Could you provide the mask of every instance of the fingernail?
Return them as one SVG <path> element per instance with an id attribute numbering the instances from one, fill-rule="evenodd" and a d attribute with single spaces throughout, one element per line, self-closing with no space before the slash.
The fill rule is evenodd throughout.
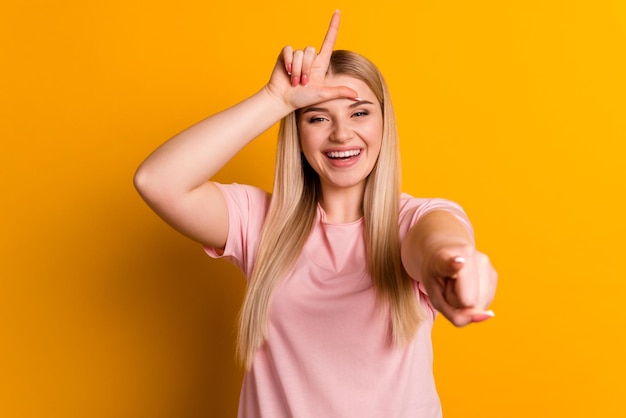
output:
<path id="1" fill-rule="evenodd" d="M 305 86 L 308 84 L 309 79 L 308 75 L 304 74 L 306 75 L 302 75 L 301 79 L 301 83 L 304 87 Z"/>
<path id="2" fill-rule="evenodd" d="M 362 101 L 363 99 L 359 97 L 356 97 L 351 100 L 358 101 Z"/>
<path id="3" fill-rule="evenodd" d="M 292 64 L 289 64 L 287 67 L 287 71 L 288 75 L 291 75 L 292 69 Z"/>
<path id="4" fill-rule="evenodd" d="M 299 83 L 299 77 L 295 76 L 294 75 L 291 79 L 291 83 L 292 87 L 296 87 Z"/>
<path id="5" fill-rule="evenodd" d="M 464 257 L 458 256 L 453 259 L 453 261 L 456 263 L 460 263 L 464 264 L 466 260 L 465 259 Z"/>
<path id="6" fill-rule="evenodd" d="M 472 317 L 472 322 L 476 323 L 485 321 L 486 320 L 494 317 L 496 315 L 495 314 L 492 310 L 488 310 L 483 313 L 479 314 L 476 315 Z"/>

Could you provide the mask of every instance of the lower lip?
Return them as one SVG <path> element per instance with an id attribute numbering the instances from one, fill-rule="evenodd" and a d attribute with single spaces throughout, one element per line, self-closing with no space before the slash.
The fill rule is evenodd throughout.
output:
<path id="1" fill-rule="evenodd" d="M 361 154 L 355 156 L 343 159 L 333 159 L 327 156 L 326 157 L 327 160 L 332 166 L 340 168 L 344 168 L 349 167 L 357 163 L 362 155 L 362 153 L 359 153 Z"/>

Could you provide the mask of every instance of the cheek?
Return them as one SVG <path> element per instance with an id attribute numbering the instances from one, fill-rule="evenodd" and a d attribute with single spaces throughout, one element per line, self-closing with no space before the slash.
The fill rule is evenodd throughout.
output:
<path id="1" fill-rule="evenodd" d="M 305 154 L 310 154 L 314 152 L 319 149 L 321 142 L 319 133 L 313 132 L 309 130 L 304 129 L 299 132 L 300 142 L 300 146 L 302 150 Z"/>
<path id="2" fill-rule="evenodd" d="M 300 144 L 300 146 L 301 152 L 304 158 L 309 164 L 310 165 L 314 165 L 314 156 L 315 154 L 313 149 L 311 146 L 310 142 L 303 139 L 301 139 Z"/>
<path id="3" fill-rule="evenodd" d="M 382 143 L 382 126 L 378 125 L 369 125 L 371 126 L 364 127 L 361 132 L 361 137 L 366 139 L 369 148 L 373 150 L 380 150 Z"/>
<path id="4" fill-rule="evenodd" d="M 308 156 L 310 153 L 310 141 L 305 137 L 301 137 L 300 142 L 300 148 L 302 152 L 305 156 Z"/>

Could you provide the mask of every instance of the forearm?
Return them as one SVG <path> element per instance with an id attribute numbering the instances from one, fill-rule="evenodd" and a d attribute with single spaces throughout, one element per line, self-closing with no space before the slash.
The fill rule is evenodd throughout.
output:
<path id="1" fill-rule="evenodd" d="M 467 228 L 453 213 L 443 210 L 436 210 L 425 215 L 414 225 L 408 233 L 402 245 L 402 262 L 408 274 L 416 280 L 425 280 L 424 274 L 428 261 L 437 259 L 436 255 L 444 249 L 449 248 L 460 248 L 465 252 L 473 250 L 473 240 Z"/>
<path id="2" fill-rule="evenodd" d="M 190 191 L 203 184 L 215 174 L 246 145 L 292 111 L 288 106 L 272 95 L 264 88 L 254 95 L 243 101 L 194 125 L 172 138 L 158 148 L 140 165 L 135 177 L 135 182 L 140 190 L 144 192 L 153 185 L 182 193 Z"/>

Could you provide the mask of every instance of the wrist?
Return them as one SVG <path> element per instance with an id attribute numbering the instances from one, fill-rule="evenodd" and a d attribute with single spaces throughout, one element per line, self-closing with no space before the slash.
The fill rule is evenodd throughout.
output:
<path id="1" fill-rule="evenodd" d="M 275 108 L 281 115 L 281 119 L 291 113 L 297 110 L 294 106 L 285 101 L 282 96 L 273 90 L 270 84 L 268 84 L 263 87 L 259 93 L 264 97 L 264 100 L 267 100 L 272 108 Z"/>

